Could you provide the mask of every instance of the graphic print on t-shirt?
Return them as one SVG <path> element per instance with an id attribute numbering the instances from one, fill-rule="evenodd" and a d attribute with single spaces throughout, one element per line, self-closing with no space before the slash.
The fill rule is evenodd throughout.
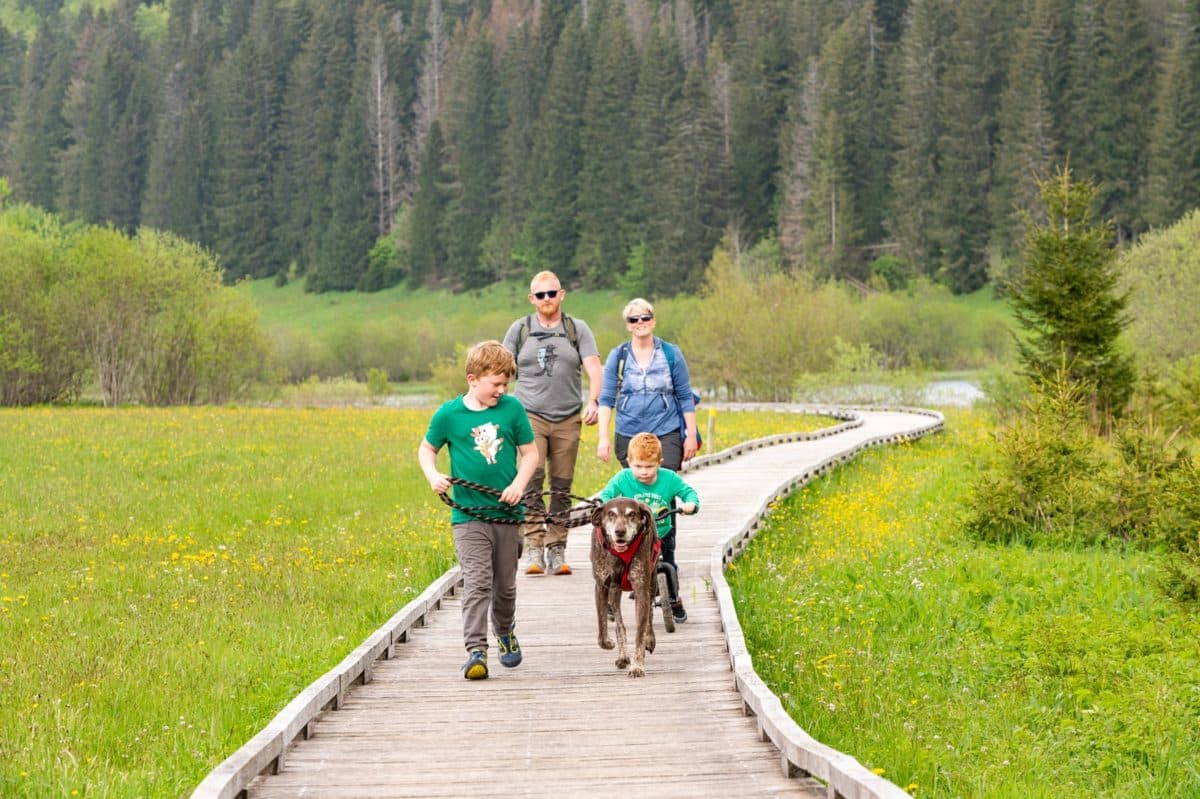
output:
<path id="1" fill-rule="evenodd" d="M 554 365 L 558 358 L 556 351 L 555 345 L 547 343 L 539 347 L 537 351 L 537 361 L 542 370 L 534 376 L 553 376 Z"/>
<path id="2" fill-rule="evenodd" d="M 499 437 L 499 426 L 493 422 L 488 422 L 472 429 L 471 434 L 475 444 L 475 449 L 481 453 L 488 464 L 494 464 L 504 441 Z"/>

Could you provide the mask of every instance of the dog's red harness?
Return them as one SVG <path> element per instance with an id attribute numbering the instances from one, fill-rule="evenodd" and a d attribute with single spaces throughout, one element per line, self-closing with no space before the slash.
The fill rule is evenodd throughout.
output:
<path id="1" fill-rule="evenodd" d="M 643 538 L 647 535 L 647 531 L 643 529 L 630 543 L 624 552 L 615 552 L 605 539 L 604 532 L 601 527 L 595 526 L 595 533 L 598 541 L 608 552 L 622 561 L 624 566 L 621 576 L 621 591 L 633 591 L 629 578 L 629 569 L 634 556 L 640 548 Z M 656 533 L 653 537 L 652 550 L 652 562 L 657 563 L 661 550 L 661 543 Z"/>

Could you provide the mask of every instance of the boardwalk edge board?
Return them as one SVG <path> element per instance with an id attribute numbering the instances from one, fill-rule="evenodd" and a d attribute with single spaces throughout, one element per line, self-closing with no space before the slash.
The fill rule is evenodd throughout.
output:
<path id="1" fill-rule="evenodd" d="M 854 758 L 818 742 L 789 717 L 778 698 L 754 671 L 723 569 L 745 549 L 774 502 L 869 447 L 919 438 L 944 427 L 942 414 L 924 409 L 871 407 L 872 411 L 894 411 L 929 416 L 933 420 L 926 426 L 905 435 L 876 437 L 821 462 L 781 486 L 770 500 L 764 503 L 750 522 L 714 548 L 709 572 L 719 607 L 737 690 L 741 693 L 745 713 L 757 717 L 760 737 L 770 741 L 780 752 L 785 775 L 809 775 L 822 781 L 841 799 L 899 799 L 910 795 L 864 767 Z M 406 642 L 409 629 L 424 626 L 426 615 L 440 608 L 442 598 L 453 594 L 462 581 L 459 565 L 444 573 L 327 673 L 318 678 L 283 708 L 269 724 L 209 773 L 191 794 L 191 799 L 239 799 L 246 796 L 246 788 L 260 773 L 277 773 L 283 766 L 287 749 L 299 738 L 308 738 L 312 722 L 325 710 L 337 711 L 354 685 L 370 682 L 373 663 L 393 656 L 395 647 Z M 865 424 L 852 407 L 805 406 L 787 406 L 794 411 L 839 419 L 842 423 L 814 432 L 780 434 L 750 441 L 688 461 L 681 470 L 687 472 L 724 462 L 753 449 L 832 436 Z M 779 410 L 781 406 L 749 403 L 725 406 L 737 410 Z"/>

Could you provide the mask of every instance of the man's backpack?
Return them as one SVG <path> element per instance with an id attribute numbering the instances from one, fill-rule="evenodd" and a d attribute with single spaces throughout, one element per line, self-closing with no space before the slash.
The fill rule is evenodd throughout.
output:
<path id="1" fill-rule="evenodd" d="M 515 350 L 518 357 L 526 342 L 531 335 L 540 340 L 557 337 L 565 337 L 579 354 L 578 334 L 575 321 L 564 312 L 561 316 L 562 320 L 563 332 L 551 331 L 532 331 L 532 314 L 526 315 L 519 330 Z"/>
<path id="2" fill-rule="evenodd" d="M 516 350 L 520 352 L 530 335 L 540 339 L 558 337 L 565 337 L 574 348 L 579 351 L 577 328 L 573 319 L 564 313 L 561 315 L 564 332 L 550 331 L 544 331 L 532 332 L 532 314 L 527 315 L 523 320 L 521 328 L 519 329 Z"/>
<path id="3" fill-rule="evenodd" d="M 617 376 L 616 385 L 616 395 L 619 400 L 625 363 L 631 344 L 625 340 L 618 348 Z M 676 346 L 659 338 L 655 337 L 655 341 L 661 345 L 673 378 L 673 371 L 675 363 Z M 686 438 L 686 421 L 682 409 L 676 401 L 676 408 L 681 438 Z M 692 394 L 694 405 L 699 406 L 701 398 L 694 390 Z M 697 422 L 696 435 L 698 448 L 703 442 Z"/>

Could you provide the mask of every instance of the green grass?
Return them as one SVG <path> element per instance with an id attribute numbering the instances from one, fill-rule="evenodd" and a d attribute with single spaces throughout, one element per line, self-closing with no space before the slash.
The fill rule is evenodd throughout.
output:
<path id="1" fill-rule="evenodd" d="M 260 310 L 263 328 L 305 332 L 320 340 L 328 340 L 347 327 L 357 325 L 408 326 L 419 320 L 421 326 L 455 332 L 455 339 L 463 342 L 502 337 L 513 320 L 534 310 L 527 300 L 528 285 L 527 281 L 512 281 L 496 284 L 485 289 L 461 293 L 395 287 L 375 293 L 306 293 L 300 280 L 278 288 L 271 279 L 240 283 Z M 629 297 L 615 291 L 569 291 L 563 306 L 564 312 L 587 321 L 596 334 L 601 351 L 605 353 L 627 336 L 619 314 Z"/>
<path id="2" fill-rule="evenodd" d="M 155 797 L 185 795 L 215 766 L 266 724 L 298 691 L 325 672 L 454 562 L 447 509 L 429 490 L 414 457 L 430 411 L 374 409 L 90 409 L 0 410 L 0 797 Z M 712 442 L 721 446 L 777 432 L 825 427 L 833 421 L 782 413 L 718 413 Z M 595 428 L 585 428 L 576 493 L 597 491 L 615 469 L 595 459 Z"/>
<path id="3" fill-rule="evenodd" d="M 979 413 L 948 412 L 946 432 L 911 445 L 870 452 L 785 502 L 729 575 L 757 670 L 780 696 L 793 718 L 818 739 L 848 753 L 920 797 L 1196 797 L 1200 787 L 1200 619 L 1158 598 L 1153 555 L 1107 551 L 1036 551 L 975 545 L 960 534 L 962 504 L 989 431 Z"/>

